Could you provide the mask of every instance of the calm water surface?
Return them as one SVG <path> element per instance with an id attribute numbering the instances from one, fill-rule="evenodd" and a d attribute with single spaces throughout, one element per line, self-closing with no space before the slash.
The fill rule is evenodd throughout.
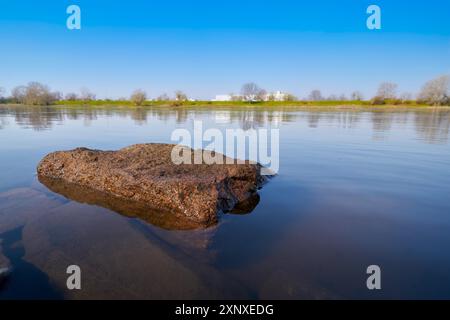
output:
<path id="1" fill-rule="evenodd" d="M 9 280 L 0 287 L 0 299 L 19 298 L 145 298 L 153 299 L 182 298 L 206 299 L 213 298 L 320 298 L 450 298 L 450 112 L 445 110 L 400 112 L 359 112 L 355 111 L 317 112 L 288 110 L 262 111 L 131 109 L 67 109 L 12 107 L 1 106 L 0 111 L 0 156 L 2 168 L 0 175 L 0 264 L 8 261 L 14 268 Z M 49 190 L 36 179 L 35 170 L 38 161 L 49 152 L 82 146 L 101 149 L 117 149 L 134 143 L 169 142 L 174 128 L 193 128 L 193 120 L 203 120 L 206 127 L 243 128 L 280 127 L 280 172 L 261 191 L 260 203 L 251 213 L 244 215 L 225 214 L 217 226 L 205 230 L 187 231 L 166 230 L 138 218 L 126 217 L 103 207 L 75 201 Z M 78 264 L 82 270 L 82 291 L 65 290 L 67 265 Z M 382 272 L 382 290 L 374 292 L 366 289 L 366 267 L 373 264 L 380 265 Z"/>

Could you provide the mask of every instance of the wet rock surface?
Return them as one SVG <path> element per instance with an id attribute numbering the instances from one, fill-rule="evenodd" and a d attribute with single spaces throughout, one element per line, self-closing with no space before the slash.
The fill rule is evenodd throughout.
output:
<path id="1" fill-rule="evenodd" d="M 243 213 L 251 211 L 257 205 L 259 198 L 256 191 L 265 181 L 265 177 L 260 175 L 261 165 L 247 162 L 239 164 L 235 161 L 231 164 L 173 164 L 171 156 L 174 145 L 168 144 L 141 144 L 127 147 L 117 151 L 104 151 L 79 148 L 69 151 L 60 151 L 49 154 L 40 162 L 37 169 L 39 180 L 52 190 L 73 199 L 93 204 L 98 204 L 127 215 L 128 212 L 138 212 L 137 216 L 146 216 L 152 223 L 166 228 L 185 229 L 210 226 L 216 223 L 221 212 L 236 212 Z M 183 148 L 182 152 L 191 157 L 193 163 L 194 151 L 188 148 Z M 224 155 L 203 151 L 215 157 L 222 157 L 224 163 L 228 162 Z M 81 189 L 76 186 L 89 189 Z"/>

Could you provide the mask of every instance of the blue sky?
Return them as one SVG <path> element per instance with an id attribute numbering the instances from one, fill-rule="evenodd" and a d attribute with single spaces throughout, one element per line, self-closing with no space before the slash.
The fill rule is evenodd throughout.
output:
<path id="1" fill-rule="evenodd" d="M 192 97 L 206 99 L 218 94 L 238 92 L 243 83 L 253 81 L 268 90 L 286 90 L 300 97 L 307 96 L 312 89 L 321 89 L 324 94 L 348 94 L 354 90 L 360 90 L 368 97 L 373 95 L 380 81 L 392 81 L 398 83 L 400 92 L 417 92 L 425 81 L 438 75 L 450 73 L 450 0 L 411 1 L 401 0 L 348 0 L 334 1 L 266 0 L 262 1 L 246 0 L 208 1 L 204 0 L 126 1 L 61 1 L 14 1 L 0 0 L 0 86 L 9 89 L 32 80 L 43 82 L 63 92 L 78 91 L 82 87 L 88 87 L 100 97 L 116 98 L 129 95 L 135 88 L 144 88 L 152 98 L 164 92 L 171 94 L 179 88 Z M 71 31 L 66 28 L 66 7 L 72 4 L 80 5 L 82 12 L 82 29 Z M 371 30 L 366 29 L 366 8 L 371 4 L 380 5 L 382 12 L 382 30 Z"/>

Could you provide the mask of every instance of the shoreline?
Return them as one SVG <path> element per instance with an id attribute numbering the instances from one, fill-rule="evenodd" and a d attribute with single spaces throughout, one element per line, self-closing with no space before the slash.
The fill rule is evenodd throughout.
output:
<path id="1" fill-rule="evenodd" d="M 450 111 L 450 106 L 435 106 L 416 104 L 404 104 L 396 105 L 390 104 L 380 105 L 343 103 L 335 104 L 289 103 L 227 103 L 187 102 L 176 106 L 169 103 L 163 103 L 147 104 L 139 106 L 123 103 L 98 101 L 100 103 L 75 103 L 47 105 L 33 105 L 11 104 L 0 104 L 0 108 L 34 108 L 38 109 L 43 108 L 66 109 L 116 109 L 141 110 L 162 109 L 170 111 L 183 110 L 204 110 L 208 111 L 221 110 L 233 110 L 240 111 L 244 110 L 261 111 L 275 111 L 279 110 L 288 111 L 366 111 L 370 112 L 379 111 Z"/>

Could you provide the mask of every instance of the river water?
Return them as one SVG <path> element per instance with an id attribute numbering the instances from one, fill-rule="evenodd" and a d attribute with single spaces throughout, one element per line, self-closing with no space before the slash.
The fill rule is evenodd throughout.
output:
<path id="1" fill-rule="evenodd" d="M 291 108 L 263 109 L 232 109 L 96 108 L 74 108 L 0 106 L 0 263 L 12 266 L 12 271 L 7 281 L 0 286 L 0 298 L 85 299 L 111 298 L 116 299 L 227 299 L 250 298 L 258 299 L 427 298 L 450 298 L 450 111 L 446 109 L 403 111 L 360 111 L 348 109 L 329 111 L 298 110 Z M 48 152 L 79 147 L 113 150 L 137 143 L 169 142 L 175 128 L 193 129 L 195 120 L 202 121 L 205 126 L 222 130 L 229 128 L 254 129 L 270 127 L 280 129 L 279 172 L 260 192 L 260 202 L 249 214 L 224 214 L 216 226 L 203 230 L 173 230 L 153 224 L 149 220 L 117 213 L 103 206 L 69 198 L 51 191 L 36 178 L 36 165 Z M 66 285 L 68 265 L 78 265 L 82 271 L 82 290 L 68 290 Z M 377 264 L 381 270 L 381 290 L 367 290 L 367 268 Z"/>

